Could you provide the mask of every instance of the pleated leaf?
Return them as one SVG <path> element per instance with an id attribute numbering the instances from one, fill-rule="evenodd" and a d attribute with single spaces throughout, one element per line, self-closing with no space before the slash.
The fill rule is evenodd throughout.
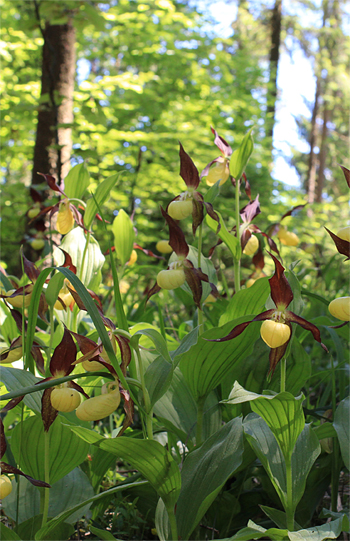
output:
<path id="1" fill-rule="evenodd" d="M 137 440 L 126 437 L 122 437 L 111 440 L 111 439 L 99 443 L 100 448 L 113 454 L 127 461 L 134 468 L 138 470 L 147 479 L 157 492 L 164 502 L 167 507 L 174 506 L 178 498 L 181 486 L 181 476 L 177 465 L 167 450 L 159 443 L 153 440 Z"/>
<path id="2" fill-rule="evenodd" d="M 336 411 L 333 425 L 337 433 L 339 441 L 340 447 L 341 452 L 344 463 L 348 470 L 350 469 L 350 415 L 349 417 L 350 409 L 350 397 L 346 397 L 345 399 L 340 402 Z"/>
<path id="3" fill-rule="evenodd" d="M 264 311 L 265 304 L 270 292 L 270 288 L 268 278 L 261 278 L 254 283 L 252 287 L 238 291 L 231 299 L 225 311 L 220 318 L 220 326 L 239 317 L 251 314 L 255 316 Z"/>
<path id="4" fill-rule="evenodd" d="M 236 418 L 226 424 L 212 436 L 199 448 L 190 453 L 185 460 L 181 473 L 182 485 L 176 509 L 176 516 L 180 539 L 187 539 L 212 503 L 226 481 L 241 464 L 243 451 L 243 439 L 242 422 L 240 418 Z"/>
<path id="5" fill-rule="evenodd" d="M 64 180 L 64 190 L 68 198 L 76 198 L 80 199 L 89 185 L 90 181 L 90 177 L 87 169 L 84 163 L 80 163 L 71 168 Z"/>
<path id="6" fill-rule="evenodd" d="M 35 385 L 42 378 L 37 378 L 30 372 L 10 367 L 1 367 L 0 376 L 1 380 L 5 385 L 8 391 L 14 391 Z M 41 402 L 42 390 L 37 392 L 26 395 L 23 400 L 26 405 L 34 412 L 41 412 Z"/>
<path id="7" fill-rule="evenodd" d="M 224 380 L 234 363 L 238 363 L 241 359 L 247 357 L 252 351 L 259 334 L 260 325 L 253 324 L 246 328 L 244 332 L 233 340 L 219 343 L 207 341 L 206 339 L 215 339 L 224 337 L 237 325 L 243 322 L 249 321 L 252 317 L 245 316 L 229 323 L 220 328 L 214 328 L 207 331 L 200 336 L 197 343 L 181 356 L 180 364 L 180 368 L 196 400 L 201 397 L 206 396 L 210 391 L 214 389 Z"/>
<path id="8" fill-rule="evenodd" d="M 53 484 L 66 475 L 85 460 L 87 456 L 89 445 L 78 437 L 67 427 L 63 425 L 59 416 L 51 426 L 49 432 L 49 455 L 50 459 L 49 468 L 49 483 Z M 45 476 L 44 467 L 44 431 L 42 419 L 38 416 L 33 416 L 28 418 L 22 423 L 18 423 L 14 429 L 11 439 L 11 448 L 17 462 L 20 462 L 22 471 L 36 479 L 44 480 Z M 22 440 L 22 447 L 20 450 L 19 443 Z"/>

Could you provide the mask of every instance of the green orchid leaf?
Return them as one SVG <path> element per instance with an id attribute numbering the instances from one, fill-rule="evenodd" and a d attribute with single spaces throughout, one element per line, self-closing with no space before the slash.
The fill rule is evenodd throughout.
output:
<path id="1" fill-rule="evenodd" d="M 236 236 L 228 231 L 222 217 L 219 212 L 217 212 L 220 222 L 221 227 L 218 233 L 218 237 L 222 240 L 230 251 L 234 258 L 235 259 L 239 259 L 241 252 L 240 243 Z M 206 222 L 209 227 L 216 233 L 218 225 L 216 221 L 207 214 L 206 217 Z"/>
<path id="2" fill-rule="evenodd" d="M 243 439 L 242 422 L 239 417 L 230 421 L 203 443 L 201 447 L 191 452 L 185 459 L 181 473 L 182 485 L 177 505 L 176 512 L 179 535 L 183 539 L 187 539 L 212 503 L 226 481 L 242 463 L 243 447 Z"/>
<path id="3" fill-rule="evenodd" d="M 341 401 L 336 409 L 333 426 L 338 436 L 342 457 L 344 461 L 345 466 L 350 469 L 350 407 L 350 397 L 347 397 Z"/>
<path id="4" fill-rule="evenodd" d="M 1 367 L 0 376 L 1 381 L 4 383 L 8 391 L 14 391 L 23 389 L 30 386 L 34 386 L 41 379 L 36 377 L 30 372 L 10 367 Z M 27 395 L 26 394 L 23 400 L 24 402 L 32 411 L 40 413 L 42 405 L 41 403 L 42 391 L 38 391 Z"/>
<path id="5" fill-rule="evenodd" d="M 264 311 L 265 304 L 270 292 L 270 288 L 267 276 L 266 278 L 259 278 L 250 288 L 240 290 L 234 295 L 232 297 L 225 311 L 220 318 L 220 326 L 221 326 L 228 322 L 240 317 L 247 315 L 253 315 L 255 316 Z"/>
<path id="6" fill-rule="evenodd" d="M 254 145 L 252 136 L 252 132 L 253 128 L 252 127 L 244 137 L 240 145 L 233 153 L 230 160 L 230 172 L 234 179 L 239 181 L 243 173 L 251 155 L 253 151 Z"/>
<path id="7" fill-rule="evenodd" d="M 89 449 L 89 445 L 78 437 L 67 427 L 62 422 L 59 415 L 51 426 L 48 434 L 49 440 L 49 483 L 53 484 L 66 475 L 85 460 Z M 35 479 L 41 480 L 45 480 L 44 461 L 44 452 L 45 448 L 44 439 L 44 429 L 41 417 L 35 415 L 17 424 L 13 430 L 13 434 L 11 440 L 11 448 L 16 461 L 21 464 L 21 469 L 27 474 L 31 476 Z M 25 448 L 26 452 L 21 451 L 20 441 Z"/>
<path id="8" fill-rule="evenodd" d="M 84 163 L 80 163 L 71 168 L 64 180 L 64 191 L 68 198 L 72 198 L 81 199 L 85 191 L 88 187 L 90 182 L 90 176 L 85 164 Z"/>
<path id="9" fill-rule="evenodd" d="M 135 240 L 135 234 L 132 222 L 130 218 L 124 210 L 120 209 L 118 213 L 113 222 L 112 228 L 114 239 L 115 252 L 118 258 L 122 265 L 125 265 L 130 258 L 133 249 L 133 245 Z"/>
<path id="10" fill-rule="evenodd" d="M 177 465 L 170 454 L 159 442 L 152 440 L 138 440 L 122 436 L 112 440 L 110 439 L 99 442 L 100 448 L 126 460 L 133 467 L 139 470 L 142 475 L 148 480 L 163 500 L 167 508 L 174 506 L 178 498 L 181 486 L 181 476 Z"/>
<path id="11" fill-rule="evenodd" d="M 95 216 L 98 212 L 98 206 L 96 205 L 96 201 L 100 207 L 101 207 L 106 200 L 110 197 L 110 193 L 119 179 L 119 172 L 109 177 L 101 183 L 98 186 L 94 194 L 94 198 L 90 198 L 87 203 L 86 209 L 84 215 L 84 224 L 87 229 L 89 229 Z"/>

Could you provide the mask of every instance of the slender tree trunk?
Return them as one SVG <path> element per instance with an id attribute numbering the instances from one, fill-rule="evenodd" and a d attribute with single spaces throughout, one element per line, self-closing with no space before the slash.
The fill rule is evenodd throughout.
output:
<path id="1" fill-rule="evenodd" d="M 278 67 L 280 52 L 281 27 L 282 23 L 282 0 L 276 0 L 272 12 L 270 26 L 271 24 L 271 43 L 269 57 L 269 78 L 267 100 L 267 112 L 266 125 L 267 127 L 266 131 L 267 135 L 272 141 L 275 118 L 277 95 L 277 81 Z"/>
<path id="2" fill-rule="evenodd" d="M 327 125 L 330 119 L 330 111 L 327 106 L 327 104 L 324 104 L 323 117 L 323 124 L 321 136 L 321 140 L 319 156 L 319 165 L 317 182 L 316 189 L 316 202 L 322 202 L 322 196 L 323 190 L 325 183 L 325 173 L 327 153 L 327 145 L 328 127 Z"/>
<path id="3" fill-rule="evenodd" d="M 32 184 L 42 183 L 43 179 L 38 173 L 48 173 L 54 176 L 59 182 L 69 172 L 72 143 L 71 136 L 71 125 L 73 121 L 73 101 L 75 66 L 75 30 L 72 24 L 69 22 L 63 25 L 51 25 L 47 23 L 42 33 L 44 39 L 42 63 L 41 93 L 34 156 Z"/>
<path id="4" fill-rule="evenodd" d="M 308 203 L 310 204 L 314 203 L 315 199 L 316 183 L 316 178 L 317 156 L 315 153 L 315 149 L 317 138 L 317 124 L 316 122 L 318 114 L 319 108 L 320 86 L 320 77 L 317 77 L 315 95 L 313 108 L 312 113 L 310 134 L 309 141 L 310 149 L 308 163 L 308 168 L 306 180 L 305 185 L 307 191 L 308 197 Z"/>

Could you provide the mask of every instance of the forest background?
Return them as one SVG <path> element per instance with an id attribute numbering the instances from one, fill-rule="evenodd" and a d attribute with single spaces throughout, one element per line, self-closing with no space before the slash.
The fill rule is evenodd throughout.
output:
<path id="1" fill-rule="evenodd" d="M 154 251 L 162 229 L 166 239 L 166 232 L 159 208 L 184 189 L 179 174 L 178 140 L 182 143 L 200 170 L 215 157 L 211 125 L 235 148 L 253 125 L 255 149 L 246 171 L 254 198 L 259 193 L 263 212 L 260 227 L 276 221 L 294 205 L 309 203 L 290 224 L 301 239 L 310 268 L 317 273 L 327 246 L 334 252 L 322 225 L 346 226 L 347 207 L 338 203 L 347 200 L 346 189 L 339 163 L 348 167 L 349 145 L 348 105 L 350 92 L 349 67 L 350 51 L 346 31 L 349 20 L 344 0 L 259 1 L 235 0 L 236 15 L 230 36 L 223 38 L 215 32 L 215 18 L 209 16 L 210 2 L 158 0 L 62 1 L 2 0 L 2 61 L 1 192 L 2 264 L 10 274 L 21 274 L 18 250 L 23 243 L 27 254 L 33 261 L 49 253 L 48 243 L 41 252 L 31 249 L 32 240 L 43 235 L 44 218 L 30 222 L 27 212 L 38 201 L 43 205 L 53 204 L 38 172 L 49 173 L 62 180 L 73 165 L 83 162 L 90 175 L 92 190 L 108 176 L 120 172 L 120 178 L 105 207 L 106 219 L 111 221 L 121 208 L 133 215 L 138 245 Z M 271 173 L 278 154 L 273 136 L 280 94 L 277 84 L 277 74 L 282 52 L 292 55 L 299 50 L 307 58 L 315 80 L 315 100 L 306 104 L 311 115 L 295 117 L 303 147 L 290 148 L 289 164 L 295 168 L 300 180 L 299 187 L 285 185 L 283 178 L 273 179 Z M 232 186 L 227 183 L 221 188 L 217 209 L 233 220 Z M 103 248 L 107 249 L 100 228 L 95 233 Z M 153 263 L 146 255 L 140 254 L 145 264 Z M 288 146 L 288 128 L 283 138 Z M 213 245 L 213 239 L 208 236 L 208 246 Z M 225 268 L 225 256 L 219 265 Z"/>

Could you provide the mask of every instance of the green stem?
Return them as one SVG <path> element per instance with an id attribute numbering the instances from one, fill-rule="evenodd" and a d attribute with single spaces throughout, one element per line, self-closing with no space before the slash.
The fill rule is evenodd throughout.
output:
<path id="1" fill-rule="evenodd" d="M 140 381 L 142 389 L 146 415 L 146 428 L 148 439 L 153 439 L 153 428 L 152 426 L 153 410 L 151 406 L 149 395 L 145 383 L 144 374 L 142 361 L 140 351 L 138 346 L 135 350 L 137 357 L 140 377 Z"/>
<path id="2" fill-rule="evenodd" d="M 338 495 L 339 481 L 339 443 L 337 438 L 333 438 L 333 448 L 331 470 L 331 511 L 337 512 Z M 336 385 L 335 370 L 333 356 L 331 356 L 331 362 L 332 384 L 332 417 L 333 421 L 336 409 Z"/>
<path id="3" fill-rule="evenodd" d="M 44 478 L 45 482 L 49 484 L 49 462 L 50 458 L 49 449 L 49 431 L 44 431 Z M 49 504 L 49 494 L 50 488 L 44 488 L 44 503 L 43 510 L 42 527 L 44 527 L 47 521 L 48 516 Z"/>
<path id="4" fill-rule="evenodd" d="M 166 506 L 171 530 L 171 537 L 172 541 L 177 541 L 178 539 L 178 535 L 176 519 L 175 515 L 174 510 L 172 507 L 168 506 Z"/>
<path id="5" fill-rule="evenodd" d="M 160 331 L 164 339 L 166 339 L 166 334 L 164 322 L 164 318 L 163 314 L 162 309 L 159 302 L 158 303 L 158 309 L 159 325 Z"/>
<path id="6" fill-rule="evenodd" d="M 226 278 L 223 270 L 221 269 L 220 268 L 221 272 L 221 279 L 226 295 L 229 300 L 230 296 L 230 295 L 228 286 Z"/>
<path id="7" fill-rule="evenodd" d="M 235 194 L 235 210 L 236 232 L 236 237 L 240 247 L 240 225 L 241 221 L 240 216 L 240 180 L 236 179 Z M 240 289 L 240 258 L 234 258 L 234 272 L 235 290 L 236 294 Z"/>
<path id="8" fill-rule="evenodd" d="M 286 357 L 283 357 L 280 364 L 280 392 L 285 392 L 286 388 Z"/>
<path id="9" fill-rule="evenodd" d="M 200 397 L 197 401 L 197 418 L 196 439 L 196 447 L 200 446 L 202 442 L 203 422 L 204 409 L 204 405 L 206 398 L 206 396 L 202 396 L 204 397 Z"/>
<path id="10" fill-rule="evenodd" d="M 83 270 L 85 262 L 87 252 L 89 244 L 90 236 L 91 235 L 90 232 L 87 232 L 86 239 L 86 243 L 85 243 L 83 255 L 80 270 L 78 278 L 83 282 L 82 278 L 83 274 Z"/>
<path id="11" fill-rule="evenodd" d="M 198 313 L 198 317 L 199 335 L 200 335 L 204 332 L 203 319 L 203 312 L 201 308 L 198 308 L 197 315 Z"/>
<path id="12" fill-rule="evenodd" d="M 293 488 L 291 460 L 291 457 L 288 457 L 289 460 L 285 459 L 286 471 L 286 478 L 287 500 L 286 511 L 287 523 L 287 527 L 288 531 L 294 531 L 295 527 L 294 526 L 294 519 L 293 496 Z"/>
<path id="13" fill-rule="evenodd" d="M 18 467 L 20 468 L 21 466 L 21 456 L 22 446 L 23 428 L 24 408 L 24 404 L 22 400 L 21 405 L 21 409 L 20 428 L 19 449 Z M 17 474 L 17 485 L 16 506 L 16 524 L 20 523 L 19 522 L 19 504 L 20 490 L 21 476 Z"/>

